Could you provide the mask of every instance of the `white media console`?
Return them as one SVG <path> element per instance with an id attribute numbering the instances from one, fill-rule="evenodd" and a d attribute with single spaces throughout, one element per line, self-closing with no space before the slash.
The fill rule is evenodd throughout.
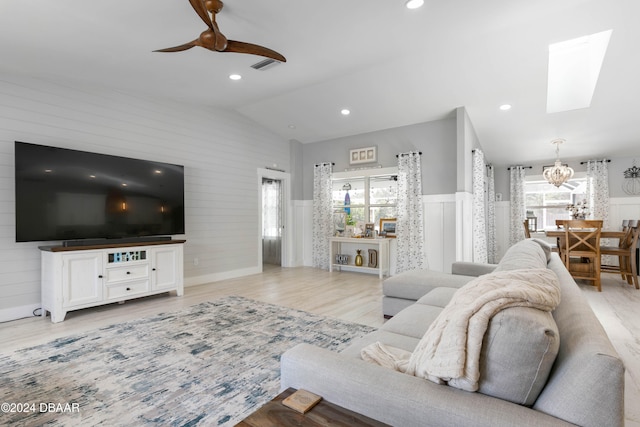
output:
<path id="1" fill-rule="evenodd" d="M 41 256 L 42 316 L 46 317 L 47 312 L 51 312 L 51 321 L 55 323 L 63 321 L 69 311 L 107 304 L 150 295 L 173 291 L 179 296 L 183 296 L 183 244 L 186 240 L 165 240 L 148 242 L 103 244 L 88 246 L 40 246 Z"/>

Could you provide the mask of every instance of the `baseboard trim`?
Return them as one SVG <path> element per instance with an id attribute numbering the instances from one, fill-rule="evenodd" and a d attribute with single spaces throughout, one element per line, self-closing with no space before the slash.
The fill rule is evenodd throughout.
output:
<path id="1" fill-rule="evenodd" d="M 29 305 L 22 306 L 5 309 L 0 309 L 0 322 L 6 322 L 30 317 L 34 317 L 33 312 L 36 310 L 41 308 L 41 304 L 33 304 Z"/>

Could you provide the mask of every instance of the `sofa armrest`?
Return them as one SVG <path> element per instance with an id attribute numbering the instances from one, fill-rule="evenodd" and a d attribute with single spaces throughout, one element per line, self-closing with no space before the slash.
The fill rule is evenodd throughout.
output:
<path id="1" fill-rule="evenodd" d="M 468 262 L 453 262 L 452 265 L 452 274 L 458 275 L 473 276 L 477 277 L 486 274 L 492 273 L 498 265 L 496 264 L 491 264 Z"/>
<path id="2" fill-rule="evenodd" d="M 365 362 L 359 359 L 307 344 L 300 344 L 281 355 L 281 388 L 305 389 L 321 396 L 330 402 L 391 425 L 412 426 L 437 425 L 442 426 L 552 426 L 570 426 L 566 422 L 529 408 L 477 393 L 470 393 L 450 387 L 436 384 L 429 381 Z"/>

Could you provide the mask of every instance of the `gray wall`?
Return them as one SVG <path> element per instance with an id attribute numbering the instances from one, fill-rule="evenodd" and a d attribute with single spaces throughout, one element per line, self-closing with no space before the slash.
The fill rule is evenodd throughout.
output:
<path id="1" fill-rule="evenodd" d="M 207 277 L 226 272 L 243 271 L 258 267 L 259 244 L 258 189 L 257 169 L 275 165 L 288 171 L 290 167 L 290 143 L 235 112 L 199 108 L 163 100 L 148 99 L 107 89 L 86 88 L 73 84 L 64 85 L 22 76 L 0 75 L 0 314 L 40 303 L 40 253 L 37 242 L 15 243 L 14 140 L 95 152 L 181 164 L 185 166 L 186 243 L 184 259 L 185 279 Z"/>
<path id="2" fill-rule="evenodd" d="M 470 118 L 465 107 L 459 107 L 456 109 L 457 127 L 457 145 L 458 149 L 457 162 L 457 191 L 471 193 L 473 190 L 472 174 L 473 164 L 473 150 L 481 148 L 480 143 Z"/>
<path id="3" fill-rule="evenodd" d="M 313 168 L 314 164 L 325 162 L 335 162 L 334 171 L 342 171 L 349 167 L 349 150 L 362 147 L 377 146 L 378 156 L 378 163 L 383 167 L 397 166 L 397 154 L 410 151 L 419 151 L 423 153 L 421 159 L 423 191 L 424 195 L 441 194 L 451 194 L 456 192 L 456 181 L 457 177 L 456 168 L 456 117 L 445 119 L 401 127 L 308 144 L 302 144 L 303 158 L 303 199 L 308 200 L 313 199 Z"/>

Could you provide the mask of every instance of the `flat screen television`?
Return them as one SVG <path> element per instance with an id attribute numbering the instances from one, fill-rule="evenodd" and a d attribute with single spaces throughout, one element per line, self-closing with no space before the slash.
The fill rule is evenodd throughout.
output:
<path id="1" fill-rule="evenodd" d="M 130 239 L 181 234 L 185 233 L 184 210 L 184 167 L 179 165 L 79 151 L 15 141 L 15 157 L 16 241 L 73 241 L 81 239 Z"/>

